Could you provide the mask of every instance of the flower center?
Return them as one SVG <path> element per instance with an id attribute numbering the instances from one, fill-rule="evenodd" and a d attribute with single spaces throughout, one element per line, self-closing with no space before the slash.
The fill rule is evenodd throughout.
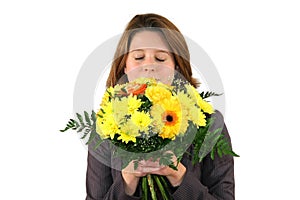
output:
<path id="1" fill-rule="evenodd" d="M 173 117 L 170 115 L 168 115 L 167 114 L 166 119 L 168 122 L 172 122 L 173 121 Z"/>
<path id="2" fill-rule="evenodd" d="M 173 111 L 166 111 L 163 116 L 163 120 L 165 124 L 165 125 L 169 126 L 173 126 L 178 122 L 178 118 L 177 114 Z"/>

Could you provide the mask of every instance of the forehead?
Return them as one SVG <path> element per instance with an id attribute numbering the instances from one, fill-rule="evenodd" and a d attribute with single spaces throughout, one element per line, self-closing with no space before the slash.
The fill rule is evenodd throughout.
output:
<path id="1" fill-rule="evenodd" d="M 168 45 L 163 36 L 162 33 L 155 31 L 149 31 L 145 30 L 147 31 L 141 31 L 136 33 L 133 37 L 130 44 L 129 51 L 130 51 L 138 49 L 147 49 L 149 48 L 154 49 L 158 49 L 166 51 L 170 51 L 169 45 Z"/>

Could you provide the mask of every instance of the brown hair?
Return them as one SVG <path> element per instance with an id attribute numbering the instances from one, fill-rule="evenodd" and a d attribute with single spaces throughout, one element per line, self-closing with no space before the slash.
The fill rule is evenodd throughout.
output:
<path id="1" fill-rule="evenodd" d="M 139 31 L 146 30 L 160 31 L 169 45 L 171 53 L 173 54 L 176 68 L 176 70 L 182 74 L 188 82 L 189 81 L 193 86 L 197 87 L 199 84 L 197 80 L 192 77 L 192 71 L 190 63 L 190 56 L 187 44 L 183 36 L 175 25 L 166 18 L 162 16 L 155 14 L 145 14 L 141 15 L 137 15 L 130 21 L 125 29 L 117 46 L 114 58 L 109 76 L 106 83 L 106 87 L 115 86 L 117 82 L 124 74 L 124 70 L 126 66 L 126 61 L 131 40 L 135 33 Z"/>

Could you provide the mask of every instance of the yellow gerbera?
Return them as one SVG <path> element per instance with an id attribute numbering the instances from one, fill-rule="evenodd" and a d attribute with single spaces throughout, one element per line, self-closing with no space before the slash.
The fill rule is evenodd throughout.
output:
<path id="1" fill-rule="evenodd" d="M 164 112 L 161 117 L 164 124 L 164 127 L 163 125 L 162 130 L 159 135 L 163 138 L 175 139 L 175 135 L 176 136 L 180 133 L 180 129 L 182 120 L 182 113 L 180 104 L 179 99 L 173 96 L 169 99 L 165 99 L 165 100 L 160 102 L 160 103 L 164 109 Z"/>

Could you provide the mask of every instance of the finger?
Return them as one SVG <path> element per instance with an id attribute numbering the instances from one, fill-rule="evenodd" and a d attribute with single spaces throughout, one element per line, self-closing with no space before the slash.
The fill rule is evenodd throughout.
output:
<path id="1" fill-rule="evenodd" d="M 141 172 L 144 173 L 150 173 L 161 170 L 161 167 L 144 167 L 138 170 Z"/>
<path id="2" fill-rule="evenodd" d="M 143 160 L 139 162 L 139 166 L 144 167 L 150 167 L 157 168 L 161 166 L 158 161 L 152 162 L 154 161 L 148 161 L 150 160 L 146 161 Z"/>

